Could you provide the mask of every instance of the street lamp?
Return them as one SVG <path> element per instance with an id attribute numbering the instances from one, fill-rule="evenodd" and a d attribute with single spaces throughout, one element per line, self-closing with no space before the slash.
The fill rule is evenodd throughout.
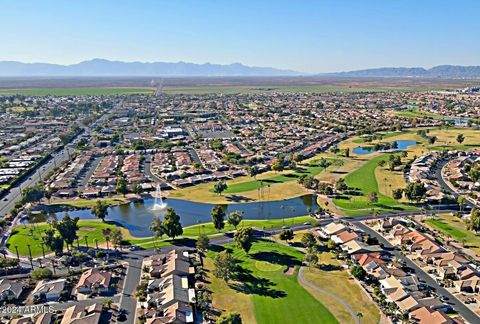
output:
<path id="1" fill-rule="evenodd" d="M 33 271 L 34 268 L 33 263 L 33 259 L 31 251 L 31 247 L 30 244 L 27 244 L 27 246 L 29 253 L 29 260 Z"/>
<path id="2" fill-rule="evenodd" d="M 45 258 L 45 255 L 44 244 L 42 241 L 41 244 L 43 258 Z"/>
<path id="3" fill-rule="evenodd" d="M 55 260 L 53 259 L 51 259 L 52 268 L 54 273 L 55 275 L 56 273 Z"/>

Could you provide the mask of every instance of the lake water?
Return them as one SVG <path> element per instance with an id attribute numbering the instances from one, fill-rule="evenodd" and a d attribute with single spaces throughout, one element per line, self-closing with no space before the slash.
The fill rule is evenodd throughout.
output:
<path id="1" fill-rule="evenodd" d="M 397 141 L 396 141 L 398 148 L 394 149 L 386 150 L 388 151 L 403 150 L 413 145 L 417 145 L 416 141 L 406 140 L 399 140 Z M 356 154 L 363 155 L 374 153 L 376 151 L 373 146 L 366 146 L 364 147 L 357 147 L 352 150 L 352 152 Z"/>
<path id="2" fill-rule="evenodd" d="M 452 118 L 447 118 L 444 120 L 453 121 L 454 123 L 454 125 L 459 126 L 464 126 L 468 124 L 468 119 Z"/>
<path id="3" fill-rule="evenodd" d="M 284 200 L 263 202 L 241 203 L 224 205 L 227 213 L 234 211 L 242 211 L 244 219 L 258 220 L 271 219 L 279 219 L 307 215 L 307 209 L 309 206 L 313 212 L 318 206 L 316 202 L 316 196 L 312 195 L 305 195 L 305 196 Z M 117 222 L 129 230 L 131 234 L 137 237 L 148 237 L 153 235 L 149 228 L 154 216 L 159 216 L 163 218 L 165 211 L 152 211 L 154 199 L 147 199 L 142 203 L 133 203 L 109 208 L 106 220 Z M 176 212 L 180 217 L 183 226 L 188 226 L 202 223 L 211 222 L 211 218 L 210 213 L 215 204 L 200 203 L 177 199 L 166 199 L 165 202 L 170 207 L 174 208 Z M 81 219 L 96 219 L 89 209 L 82 210 L 68 211 L 71 217 L 78 217 Z M 58 218 L 62 217 L 63 211 L 56 214 Z"/>

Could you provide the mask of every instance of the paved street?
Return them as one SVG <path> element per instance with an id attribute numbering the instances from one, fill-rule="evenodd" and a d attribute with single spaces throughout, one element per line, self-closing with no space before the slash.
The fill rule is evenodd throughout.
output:
<path id="1" fill-rule="evenodd" d="M 398 250 L 393 249 L 393 245 L 388 242 L 384 237 L 363 223 L 357 222 L 355 225 L 369 235 L 378 239 L 380 243 L 384 244 L 384 246 L 391 249 L 391 253 L 397 258 L 405 261 L 407 266 L 413 269 L 420 280 L 421 280 L 433 288 L 439 295 L 447 297 L 449 302 L 458 313 L 462 315 L 468 322 L 473 323 L 479 323 L 480 320 L 478 316 L 462 303 L 454 296 L 444 288 L 442 287 L 432 278 L 413 262 L 409 258 L 402 256 Z"/>

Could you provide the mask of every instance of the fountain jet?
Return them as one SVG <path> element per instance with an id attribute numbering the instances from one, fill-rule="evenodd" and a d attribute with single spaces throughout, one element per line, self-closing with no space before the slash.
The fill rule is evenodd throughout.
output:
<path id="1" fill-rule="evenodd" d="M 156 211 L 160 210 L 164 210 L 167 208 L 167 204 L 163 202 L 161 191 L 161 185 L 159 184 L 157 184 L 154 203 L 152 210 Z"/>

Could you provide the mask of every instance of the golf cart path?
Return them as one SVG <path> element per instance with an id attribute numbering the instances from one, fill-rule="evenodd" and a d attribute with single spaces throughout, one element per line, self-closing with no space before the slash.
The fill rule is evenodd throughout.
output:
<path id="1" fill-rule="evenodd" d="M 361 321 L 357 314 L 345 300 L 330 292 L 321 288 L 320 288 L 307 280 L 305 278 L 303 274 L 304 267 L 302 266 L 299 270 L 298 275 L 298 279 L 300 283 L 311 288 L 329 296 L 330 297 L 334 299 L 345 307 L 352 316 L 355 321 L 357 324 L 361 324 Z"/>

